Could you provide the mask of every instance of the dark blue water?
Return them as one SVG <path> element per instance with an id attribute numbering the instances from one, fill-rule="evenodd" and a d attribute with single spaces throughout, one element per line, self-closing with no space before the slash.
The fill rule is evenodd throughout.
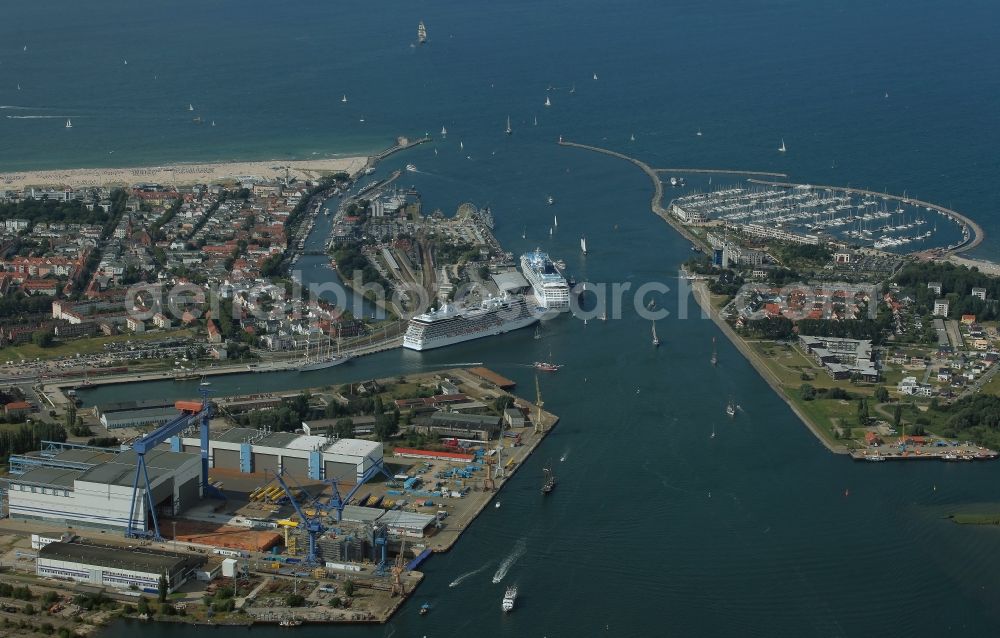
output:
<path id="1" fill-rule="evenodd" d="M 377 6 L 307 2 L 292 8 L 254 0 L 145 7 L 110 1 L 5 7 L 0 29 L 0 103 L 74 118 L 71 132 L 58 120 L 0 118 L 0 167 L 5 169 L 235 158 L 298 157 L 382 148 L 396 135 L 449 130 L 448 137 L 394 158 L 383 171 L 413 162 L 419 170 L 402 178 L 421 189 L 425 208 L 451 212 L 463 200 L 493 207 L 500 241 L 516 252 L 539 245 L 564 259 L 576 277 L 597 282 L 663 281 L 676 291 L 676 265 L 689 255 L 686 244 L 648 212 L 649 181 L 630 164 L 553 144 L 559 136 L 628 151 L 658 166 L 734 167 L 788 172 L 798 182 L 851 184 L 913 195 L 967 212 L 994 236 L 1000 229 L 994 210 L 1000 57 L 994 3 L 725 1 L 385 2 Z M 218 393 L 318 385 L 480 360 L 533 393 L 531 362 L 550 353 L 567 367 L 541 380 L 545 403 L 563 419 L 533 460 L 504 488 L 502 509 L 485 512 L 451 553 L 430 560 L 418 595 L 387 627 L 303 629 L 301 635 L 390 636 L 753 636 L 989 635 L 995 626 L 1000 540 L 994 529 L 959 529 L 941 516 L 995 499 L 997 464 L 856 464 L 826 452 L 728 344 L 719 343 L 720 367 L 707 364 L 716 327 L 699 319 L 660 321 L 661 349 L 649 345 L 649 325 L 628 305 L 621 320 L 585 323 L 565 317 L 546 324 L 540 342 L 527 331 L 423 354 L 394 351 L 316 373 L 235 376 L 212 381 Z M 523 539 L 525 552 L 506 577 L 523 592 L 516 613 L 504 617 L 498 608 L 503 586 L 489 582 L 499 563 Z M 543 502 L 536 489 L 545 458 L 561 458 L 559 492 Z M 129 387 L 131 395 L 188 396 L 196 386 L 167 382 Z M 185 108 L 191 101 L 217 128 L 194 127 Z M 427 22 L 430 44 L 411 49 L 419 19 Z M 686 298 L 670 293 L 660 300 L 676 319 Z M 744 408 L 732 423 L 722 413 L 729 394 Z M 180 628 L 142 626 L 151 637 L 180 635 Z M 122 396 L 120 388 L 93 391 L 88 402 Z M 997 257 L 999 244 L 990 236 L 978 254 Z M 455 577 L 486 565 L 484 571 L 449 589 Z M 435 611 L 420 619 L 415 608 L 426 599 Z M 108 636 L 131 636 L 135 626 L 117 626 Z M 579 256 L 580 234 L 588 236 L 589 256 Z M 559 229 L 549 238 L 552 215 L 559 214 Z M 516 131 L 502 134 L 508 113 Z M 789 153 L 774 151 L 783 136 Z"/>

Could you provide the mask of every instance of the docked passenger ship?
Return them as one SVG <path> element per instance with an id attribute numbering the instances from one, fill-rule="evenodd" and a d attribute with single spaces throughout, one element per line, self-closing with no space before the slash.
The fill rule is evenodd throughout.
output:
<path id="1" fill-rule="evenodd" d="M 415 350 L 427 350 L 492 335 L 497 335 L 528 326 L 538 321 L 538 317 L 531 312 L 522 296 L 504 296 L 485 300 L 478 306 L 468 307 L 446 304 L 442 308 L 419 315 L 411 319 L 403 339 L 403 347 Z"/>
<path id="2" fill-rule="evenodd" d="M 569 311 L 570 291 L 568 283 L 547 254 L 536 248 L 534 252 L 524 254 L 521 258 L 522 271 L 527 281 L 531 284 L 536 298 L 539 304 L 550 310 Z"/>

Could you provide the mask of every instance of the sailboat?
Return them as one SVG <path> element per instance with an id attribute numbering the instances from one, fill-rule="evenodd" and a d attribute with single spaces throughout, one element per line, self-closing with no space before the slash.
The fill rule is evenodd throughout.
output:
<path id="1" fill-rule="evenodd" d="M 508 115 L 507 120 L 505 132 L 508 136 L 512 134 L 512 129 L 510 119 Z"/>
<path id="2" fill-rule="evenodd" d="M 459 144 L 460 150 L 464 150 L 464 144 L 461 140 L 460 142 L 460 146 Z"/>
<path id="3" fill-rule="evenodd" d="M 65 124 L 65 128 L 72 128 L 72 124 L 70 119 L 67 119 L 67 120 Z"/>
<path id="4" fill-rule="evenodd" d="M 587 254 L 587 248 L 586 237 L 582 236 L 580 240 L 580 244 L 582 253 L 585 255 Z"/>
<path id="5" fill-rule="evenodd" d="M 526 239 L 526 227 L 523 227 L 522 232 L 522 239 Z"/>
<path id="6" fill-rule="evenodd" d="M 551 362 L 552 358 L 552 353 L 550 348 L 549 361 L 538 361 L 534 362 L 533 366 L 537 369 L 541 371 L 552 372 L 558 371 L 562 366 L 561 364 L 556 364 Z"/>
<path id="7" fill-rule="evenodd" d="M 418 25 L 418 40 L 419 44 L 425 44 L 427 40 L 427 34 L 425 25 L 421 20 Z"/>
<path id="8" fill-rule="evenodd" d="M 343 94 L 342 97 L 341 102 L 343 103 L 347 103 L 348 101 L 348 97 L 347 99 L 346 94 Z"/>
<path id="9" fill-rule="evenodd" d="M 634 142 L 635 141 L 635 137 L 634 133 L 630 135 L 630 142 Z"/>
<path id="10" fill-rule="evenodd" d="M 536 115 L 533 119 L 533 125 L 536 126 L 538 125 L 537 117 Z"/>
<path id="11" fill-rule="evenodd" d="M 440 134 L 442 137 L 447 136 L 447 130 L 445 126 L 442 126 Z"/>
<path id="12" fill-rule="evenodd" d="M 713 427 L 710 437 L 711 438 L 713 439 L 716 438 L 716 432 L 714 424 Z"/>
<path id="13" fill-rule="evenodd" d="M 781 142 L 781 143 L 778 149 L 779 152 L 786 152 L 786 147 L 783 139 L 782 137 Z"/>
<path id="14" fill-rule="evenodd" d="M 547 466 L 543 468 L 544 480 L 541 490 L 542 494 L 547 494 L 552 491 L 556 484 L 556 478 L 551 468 L 551 462 L 549 462 Z"/>
<path id="15" fill-rule="evenodd" d="M 553 231 L 554 232 L 552 227 L 550 227 L 550 233 L 549 231 L 550 237 L 553 235 Z"/>
<path id="16" fill-rule="evenodd" d="M 569 92 L 570 93 L 575 93 L 575 83 L 574 83 L 571 88 Z"/>
<path id="17" fill-rule="evenodd" d="M 652 323 L 652 343 L 654 347 L 658 347 L 661 342 L 657 335 L 655 327 L 655 320 Z"/>
<path id="18" fill-rule="evenodd" d="M 215 127 L 214 126 L 216 125 L 214 120 L 211 121 L 211 126 Z"/>
<path id="19" fill-rule="evenodd" d="M 190 111 L 194 111 L 194 109 L 193 104 L 188 103 L 190 104 L 189 105 L 188 110 Z"/>
<path id="20" fill-rule="evenodd" d="M 534 339 L 536 340 L 540 340 L 541 338 L 540 326 L 536 326 L 536 329 L 534 335 Z"/>
<path id="21" fill-rule="evenodd" d="M 716 366 L 718 362 L 717 352 L 716 345 L 716 340 L 714 336 L 712 339 L 712 347 L 713 345 L 712 353 L 710 361 L 712 366 Z"/>
<path id="22" fill-rule="evenodd" d="M 554 222 L 553 226 L 556 227 L 558 227 L 558 221 L 557 216 L 554 215 Z"/>
<path id="23" fill-rule="evenodd" d="M 544 104 L 544 106 L 549 107 L 551 106 L 551 102 L 549 97 L 547 95 Z"/>
<path id="24" fill-rule="evenodd" d="M 697 136 L 701 136 L 703 135 L 701 129 L 699 128 L 696 134 Z"/>
<path id="25" fill-rule="evenodd" d="M 550 194 L 547 198 L 547 201 L 548 205 L 553 205 L 554 203 L 554 199 Z"/>
<path id="26" fill-rule="evenodd" d="M 128 65 L 127 59 L 125 59 L 123 58 L 124 65 Z"/>
<path id="27" fill-rule="evenodd" d="M 730 418 L 734 418 L 736 411 L 736 405 L 733 399 L 731 397 L 727 404 L 726 409 L 726 413 Z"/>
<path id="28" fill-rule="evenodd" d="M 598 74 L 595 72 L 593 75 L 593 80 L 598 80 Z"/>

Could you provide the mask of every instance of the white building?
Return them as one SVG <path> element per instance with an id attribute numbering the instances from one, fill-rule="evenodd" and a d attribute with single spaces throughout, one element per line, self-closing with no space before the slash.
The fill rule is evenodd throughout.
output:
<path id="1" fill-rule="evenodd" d="M 123 589 L 135 588 L 146 593 L 158 593 L 161 574 L 166 577 L 168 593 L 173 592 L 182 585 L 196 566 L 206 561 L 205 557 L 189 556 L 139 547 L 133 547 L 126 551 L 119 547 L 70 542 L 53 542 L 45 545 L 39 550 L 36 562 L 36 576 L 71 580 L 96 586 Z"/>
<path id="2" fill-rule="evenodd" d="M 940 295 L 942 292 L 942 282 L 927 282 L 927 289 L 933 291 L 935 295 Z"/>
<path id="3" fill-rule="evenodd" d="M 65 450 L 51 457 L 38 457 L 39 465 L 10 478 L 7 496 L 9 512 L 12 518 L 40 519 L 68 524 L 120 529 L 126 528 L 132 504 L 133 483 L 136 472 L 136 453 L 130 450 L 118 453 L 81 449 Z M 199 456 L 158 449 L 146 454 L 146 465 L 153 498 L 159 515 L 176 515 L 196 504 L 201 498 Z M 142 530 L 144 522 L 151 527 L 151 516 L 145 505 L 144 481 L 140 480 L 134 510 L 134 519 Z"/>
<path id="4" fill-rule="evenodd" d="M 987 293 L 986 288 L 980 287 L 973 287 L 971 291 L 971 295 L 981 300 L 985 301 Z"/>
<path id="5" fill-rule="evenodd" d="M 933 316 L 947 317 L 949 310 L 949 304 L 948 300 L 943 298 L 935 300 L 933 310 Z"/>

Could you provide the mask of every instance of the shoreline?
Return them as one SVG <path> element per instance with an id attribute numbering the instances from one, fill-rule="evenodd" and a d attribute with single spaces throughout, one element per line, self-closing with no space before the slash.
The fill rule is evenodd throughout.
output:
<path id="1" fill-rule="evenodd" d="M 720 330 L 752 366 L 777 395 L 785 402 L 792 411 L 821 443 L 833 454 L 850 455 L 850 451 L 846 446 L 833 444 L 823 433 L 822 428 L 801 411 L 786 395 L 780 383 L 759 357 L 719 315 L 711 305 L 709 292 L 703 281 L 696 281 L 692 286 L 692 292 L 695 301 L 705 314 L 707 314 Z"/>
<path id="2" fill-rule="evenodd" d="M 821 428 L 804 414 L 785 394 L 780 383 L 772 377 L 770 371 L 722 318 L 712 308 L 708 291 L 703 281 L 696 281 L 692 287 L 694 299 L 704 313 L 708 315 L 724 335 L 748 361 L 761 377 L 820 442 L 829 451 L 836 454 L 846 455 L 850 453 L 846 446 L 838 446 L 829 441 L 823 434 Z M 663 185 L 655 169 L 642 161 L 608 149 L 560 140 L 559 145 L 584 149 L 623 159 L 635 165 L 645 172 L 654 182 L 654 193 L 651 199 L 651 211 L 694 245 L 702 245 L 700 241 L 682 225 L 674 219 L 662 205 Z"/>
<path id="3" fill-rule="evenodd" d="M 182 162 L 145 166 L 40 170 L 0 173 L 0 188 L 51 187 L 71 187 L 75 188 L 92 187 L 129 186 L 137 182 L 154 182 L 172 186 L 235 181 L 238 177 L 251 176 L 267 179 L 283 178 L 287 174 L 298 179 L 314 179 L 325 174 L 340 172 L 357 174 L 369 164 L 370 156 L 351 155 L 341 157 L 294 160 L 275 159 L 271 160 L 208 162 Z"/>

